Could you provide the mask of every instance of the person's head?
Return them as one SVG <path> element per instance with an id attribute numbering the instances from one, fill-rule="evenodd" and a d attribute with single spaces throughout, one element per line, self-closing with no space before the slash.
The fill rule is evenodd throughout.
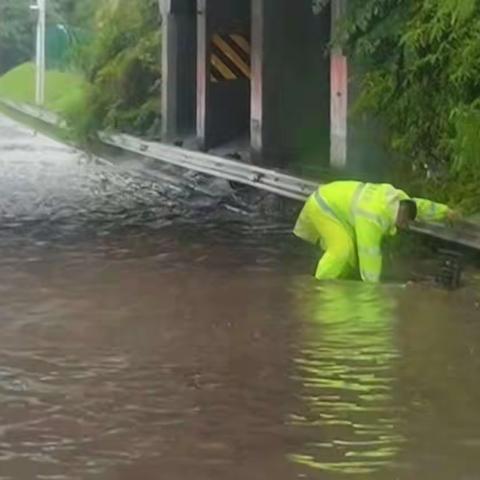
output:
<path id="1" fill-rule="evenodd" d="M 396 222 L 396 226 L 401 230 L 408 228 L 409 224 L 415 220 L 417 216 L 417 206 L 414 200 L 401 200 L 399 203 L 399 207 Z"/>

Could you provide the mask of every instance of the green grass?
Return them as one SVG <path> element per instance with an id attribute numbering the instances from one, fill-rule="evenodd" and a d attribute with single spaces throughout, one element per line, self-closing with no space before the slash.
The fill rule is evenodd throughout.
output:
<path id="1" fill-rule="evenodd" d="M 64 72 L 52 70 L 46 72 L 45 85 L 45 107 L 61 115 L 66 112 L 70 111 L 73 104 L 77 104 L 83 101 L 84 93 L 84 82 L 81 76 L 73 72 Z M 33 63 L 25 63 L 9 71 L 0 78 L 0 97 L 8 100 L 33 104 L 35 101 L 35 67 Z"/>

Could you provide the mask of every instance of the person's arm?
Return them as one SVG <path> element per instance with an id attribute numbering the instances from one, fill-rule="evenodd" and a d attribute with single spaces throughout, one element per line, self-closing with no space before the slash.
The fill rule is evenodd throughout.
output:
<path id="1" fill-rule="evenodd" d="M 447 220 L 454 213 L 448 206 L 443 204 L 434 202 L 426 199 L 414 198 L 414 200 L 417 206 L 417 220 L 424 222 L 439 222 Z"/>
<path id="2" fill-rule="evenodd" d="M 382 251 L 381 249 L 384 233 L 382 229 L 378 224 L 367 218 L 357 217 L 355 226 L 360 272 L 363 281 L 377 284 L 380 280 L 382 271 Z"/>

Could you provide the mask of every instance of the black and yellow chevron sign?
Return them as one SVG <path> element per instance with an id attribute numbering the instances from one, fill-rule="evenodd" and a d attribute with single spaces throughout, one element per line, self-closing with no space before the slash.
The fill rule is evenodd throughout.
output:
<path id="1" fill-rule="evenodd" d="M 251 49 L 249 40 L 242 34 L 235 33 L 224 35 L 215 34 L 212 38 L 211 47 L 211 71 L 210 78 L 212 82 L 231 81 L 243 78 L 251 79 L 251 66 L 250 68 Z"/>

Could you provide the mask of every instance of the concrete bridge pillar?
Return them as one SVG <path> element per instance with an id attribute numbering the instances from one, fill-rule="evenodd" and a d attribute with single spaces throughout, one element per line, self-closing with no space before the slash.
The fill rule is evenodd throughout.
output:
<path id="1" fill-rule="evenodd" d="M 169 141 L 195 132 L 196 124 L 196 73 L 197 37 L 196 0 L 159 0 L 162 16 L 162 125 L 164 140 Z"/>
<path id="2" fill-rule="evenodd" d="M 326 3 L 307 0 L 159 0 L 162 11 L 163 57 L 163 84 L 162 97 L 163 131 L 166 142 L 185 136 L 196 137 L 200 149 L 205 150 L 242 140 L 241 144 L 250 145 L 253 161 L 267 166 L 284 167 L 310 174 L 330 164 L 344 169 L 347 162 L 347 60 L 337 46 L 330 50 L 330 41 L 340 18 L 344 15 L 347 0 L 332 0 Z"/>
<path id="3" fill-rule="evenodd" d="M 251 136 L 252 152 L 255 160 L 268 165 L 289 167 L 299 163 L 321 164 L 328 163 L 330 128 L 330 70 L 328 46 L 330 39 L 331 23 L 329 6 L 318 11 L 311 0 L 252 0 L 252 67 Z"/>
<path id="4" fill-rule="evenodd" d="M 348 64 L 347 59 L 342 50 L 341 46 L 334 44 L 332 48 L 331 57 L 331 137 L 330 160 L 331 166 L 338 169 L 345 169 L 347 166 L 347 146 L 348 142 L 347 137 L 348 131 L 347 126 L 348 104 Z M 346 14 L 347 0 L 332 0 L 332 37 L 335 41 L 340 23 Z"/>

